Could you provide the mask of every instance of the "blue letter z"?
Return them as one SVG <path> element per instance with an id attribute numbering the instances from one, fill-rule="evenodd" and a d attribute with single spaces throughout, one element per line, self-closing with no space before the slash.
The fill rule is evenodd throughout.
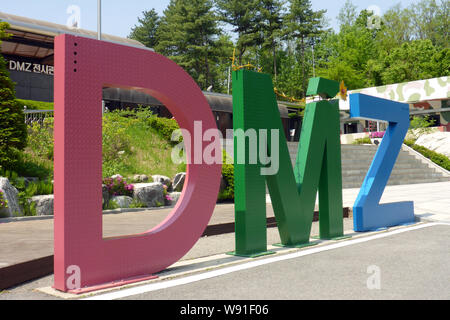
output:
<path id="1" fill-rule="evenodd" d="M 381 144 L 378 149 L 371 166 L 363 183 L 359 194 L 355 202 L 354 209 L 354 230 L 358 232 L 370 231 L 376 229 L 414 222 L 414 202 L 401 202 L 385 204 L 379 204 L 380 201 L 398 156 L 405 137 L 409 127 L 409 105 L 388 100 L 361 94 L 352 94 L 350 97 L 350 116 L 353 118 L 360 118 L 383 121 L 388 121 L 389 125 Z"/>

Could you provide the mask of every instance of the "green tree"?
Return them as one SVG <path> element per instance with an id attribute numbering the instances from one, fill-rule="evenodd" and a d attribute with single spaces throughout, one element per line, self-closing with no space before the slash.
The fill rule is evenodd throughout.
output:
<path id="1" fill-rule="evenodd" d="M 218 66 L 223 60 L 227 53 L 222 46 L 227 42 L 221 37 L 222 33 L 218 26 L 218 19 L 213 10 L 213 2 L 210 0 L 172 0 L 165 11 L 160 23 L 157 34 L 159 40 L 155 50 L 168 57 L 185 69 L 193 78 L 203 90 L 211 86 L 216 89 L 220 82 L 219 79 L 220 75 Z"/>
<path id="2" fill-rule="evenodd" d="M 7 70 L 6 62 L 0 53 L 0 167 L 8 169 L 14 169 L 14 166 L 17 162 L 17 150 L 23 150 L 26 145 L 27 134 L 23 111 L 21 106 L 15 99 L 15 93 L 14 84 L 9 77 L 9 73 Z M 10 26 L 6 23 L 0 21 L 0 47 L 1 45 L 1 41 L 6 39 L 10 36 L 6 33 L 6 29 Z"/>
<path id="3" fill-rule="evenodd" d="M 401 46 L 394 49 L 391 54 L 385 57 L 382 75 L 383 83 L 388 84 L 406 82 L 449 75 L 449 64 L 450 54 L 449 49 L 437 49 L 430 40 L 415 40 L 410 42 L 404 42 Z"/>
<path id="4" fill-rule="evenodd" d="M 370 30 L 367 26 L 367 19 L 373 14 L 363 10 L 354 21 L 351 25 L 347 23 L 341 22 L 341 28 L 338 34 L 332 33 L 327 36 L 322 44 L 320 52 L 324 52 L 325 56 L 319 57 L 326 62 L 320 64 L 320 74 L 331 79 L 338 81 L 344 81 L 349 89 L 357 89 L 369 86 L 378 85 L 375 80 L 379 78 L 379 70 L 378 66 L 379 47 L 376 40 L 377 30 Z M 327 50 L 322 47 L 331 48 Z"/>
<path id="5" fill-rule="evenodd" d="M 422 0 L 411 7 L 409 11 L 412 23 L 413 32 L 416 39 L 425 40 L 431 40 L 434 45 L 445 47 L 449 47 L 449 31 L 450 9 L 450 0 L 441 0 L 438 2 L 435 0 Z"/>
<path id="6" fill-rule="evenodd" d="M 289 11 L 286 16 L 285 21 L 286 21 L 285 38 L 289 40 L 294 40 L 300 52 L 302 71 L 301 88 L 302 86 L 303 96 L 305 95 L 307 82 L 306 65 L 306 55 L 307 47 L 311 47 L 315 43 L 316 39 L 325 31 L 323 29 L 324 25 L 323 21 L 326 10 L 314 11 L 311 4 L 310 0 L 289 0 Z"/>
<path id="7" fill-rule="evenodd" d="M 264 37 L 264 41 L 262 45 L 264 50 L 268 50 L 272 53 L 273 67 L 273 73 L 276 82 L 277 76 L 277 48 L 279 44 L 281 33 L 283 26 L 283 3 L 279 0 L 260 0 L 259 9 L 260 13 L 260 19 L 262 30 Z"/>
<path id="8" fill-rule="evenodd" d="M 158 43 L 157 31 L 160 23 L 160 18 L 157 12 L 153 9 L 149 11 L 145 11 L 142 13 L 143 17 L 138 19 L 138 24 L 133 27 L 130 34 L 128 38 L 136 40 L 140 42 L 146 46 L 150 48 L 155 48 Z"/>
<path id="9" fill-rule="evenodd" d="M 343 7 L 340 9 L 339 14 L 337 18 L 340 24 L 340 27 L 353 26 L 355 23 L 358 16 L 357 8 L 353 3 L 351 0 L 346 0 Z"/>
<path id="10" fill-rule="evenodd" d="M 232 31 L 236 33 L 238 37 L 236 44 L 237 51 L 238 63 L 242 64 L 244 54 L 245 54 L 248 48 L 261 45 L 264 41 L 261 35 L 260 15 L 258 13 L 259 4 L 257 3 L 261 0 L 250 0 L 246 1 L 238 0 L 216 0 L 216 5 L 217 5 L 220 18 L 223 22 L 227 23 L 232 26 L 233 30 Z"/>

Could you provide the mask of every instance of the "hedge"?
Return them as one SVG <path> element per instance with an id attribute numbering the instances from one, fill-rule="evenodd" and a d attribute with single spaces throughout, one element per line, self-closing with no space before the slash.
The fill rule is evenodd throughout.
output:
<path id="1" fill-rule="evenodd" d="M 25 106 L 27 107 L 27 110 L 54 110 L 54 104 L 55 103 L 30 100 L 16 99 L 16 100 L 22 107 Z"/>
<path id="2" fill-rule="evenodd" d="M 418 145 L 417 146 L 413 140 L 405 140 L 405 144 L 421 154 L 432 161 L 433 162 L 443 168 L 450 171 L 450 159 L 446 156 L 444 155 L 428 149 L 422 146 Z"/>

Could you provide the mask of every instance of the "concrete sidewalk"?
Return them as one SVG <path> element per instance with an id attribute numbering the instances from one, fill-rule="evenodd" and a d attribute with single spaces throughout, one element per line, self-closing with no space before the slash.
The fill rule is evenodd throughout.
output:
<path id="1" fill-rule="evenodd" d="M 53 255 L 53 219 L 41 219 L 37 218 L 23 221 L 5 222 L 10 220 L 0 219 L 0 242 L 4 245 L 0 247 L 0 268 L 21 262 Z M 382 203 L 400 201 L 414 201 L 416 214 L 419 218 L 432 221 L 450 222 L 450 182 L 443 182 L 439 183 L 395 186 L 387 187 L 382 199 Z M 172 210 L 172 208 L 149 210 L 117 214 L 103 215 L 103 229 L 104 237 L 123 236 L 145 232 L 161 223 Z M 234 204 L 218 204 L 215 209 L 209 225 L 213 225 L 234 222 Z M 343 207 L 352 207 L 360 189 L 343 189 Z M 267 217 L 274 217 L 269 197 L 267 208 Z M 347 230 L 352 229 L 351 221 L 347 221 L 348 226 Z"/>

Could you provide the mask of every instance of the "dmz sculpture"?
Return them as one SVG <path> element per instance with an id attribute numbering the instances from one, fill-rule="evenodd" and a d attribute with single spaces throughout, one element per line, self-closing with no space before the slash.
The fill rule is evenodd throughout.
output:
<path id="1" fill-rule="evenodd" d="M 153 274 L 163 270 L 178 260 L 190 250 L 206 228 L 215 206 L 220 182 L 220 164 L 199 164 L 189 161 L 183 195 L 171 214 L 160 225 L 145 233 L 126 237 L 104 239 L 102 235 L 101 173 L 102 169 L 102 116 L 101 111 L 102 87 L 110 86 L 140 90 L 154 96 L 170 109 L 182 129 L 193 132 L 195 123 L 201 121 L 202 133 L 217 127 L 206 99 L 191 77 L 172 61 L 153 52 L 70 35 L 62 35 L 55 38 L 55 190 L 54 255 L 55 289 L 77 293 L 154 278 Z M 278 130 L 277 139 L 268 139 L 262 147 L 269 151 L 275 142 L 279 147 L 279 171 L 262 176 L 261 171 L 268 164 L 260 161 L 254 164 L 238 163 L 237 159 L 243 156 L 235 142 L 236 248 L 234 255 L 255 256 L 267 253 L 265 203 L 265 181 L 268 186 L 283 246 L 308 247 L 317 190 L 319 194 L 320 239 L 335 239 L 343 236 L 341 156 L 339 133 L 339 111 L 336 103 L 324 100 L 307 105 L 296 165 L 292 167 L 270 76 L 241 69 L 233 74 L 234 129 Z M 365 231 L 414 221 L 414 209 L 411 202 L 385 205 L 378 205 L 408 127 L 409 109 L 407 105 L 361 95 L 350 96 L 352 116 L 390 121 L 389 128 L 366 178 L 355 206 L 355 231 Z M 328 99 L 335 96 L 339 89 L 337 82 L 316 78 L 310 81 L 308 93 Z M 203 152 L 208 143 L 195 148 Z M 187 150 L 188 160 L 196 156 Z"/>

